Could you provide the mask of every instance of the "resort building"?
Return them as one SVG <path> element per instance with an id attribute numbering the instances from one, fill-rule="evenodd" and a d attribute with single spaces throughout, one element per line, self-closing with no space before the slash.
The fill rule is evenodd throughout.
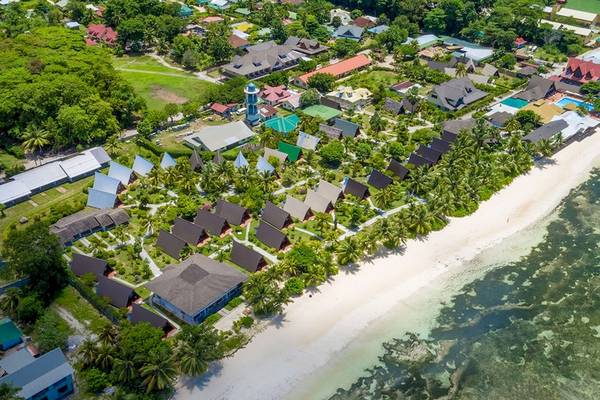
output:
<path id="1" fill-rule="evenodd" d="M 310 210 L 310 206 L 304 202 L 301 201 L 291 196 L 287 195 L 284 205 L 283 210 L 290 214 L 292 217 L 301 221 L 304 221 L 311 217 L 312 214 Z"/>
<path id="2" fill-rule="evenodd" d="M 547 24 L 551 26 L 553 30 L 560 30 L 562 29 L 570 31 L 581 37 L 586 41 L 591 38 L 593 32 L 591 29 L 572 25 L 557 22 L 544 19 L 540 20 L 540 25 Z"/>
<path id="3" fill-rule="evenodd" d="M 225 218 L 215 214 L 211 213 L 207 210 L 199 209 L 193 223 L 204 229 L 207 234 L 215 236 L 220 236 L 228 230 L 229 226 Z"/>
<path id="4" fill-rule="evenodd" d="M 336 89 L 326 94 L 326 97 L 338 103 L 342 109 L 349 110 L 351 109 L 356 110 L 361 109 L 369 103 L 372 94 L 367 88 L 360 88 L 354 89 L 348 86 L 340 86 Z"/>
<path id="5" fill-rule="evenodd" d="M 369 57 L 363 54 L 360 54 L 339 62 L 323 67 L 311 72 L 302 75 L 294 79 L 294 84 L 303 88 L 308 88 L 308 82 L 310 77 L 318 73 L 331 74 L 335 79 L 339 79 L 364 68 L 371 64 Z"/>
<path id="6" fill-rule="evenodd" d="M 134 325 L 140 323 L 147 323 L 156 328 L 162 330 L 166 334 L 174 328 L 169 321 L 157 313 L 150 310 L 142 305 L 133 303 L 132 310 L 128 317 L 130 322 Z"/>
<path id="7" fill-rule="evenodd" d="M 268 246 L 277 250 L 281 250 L 289 244 L 289 240 L 285 234 L 279 230 L 263 220 L 262 219 L 255 232 L 256 239 Z"/>
<path id="8" fill-rule="evenodd" d="M 393 179 L 376 169 L 373 169 L 369 175 L 367 183 L 372 186 L 378 189 L 383 189 L 393 183 Z"/>
<path id="9" fill-rule="evenodd" d="M 129 216 L 126 210 L 122 209 L 111 209 L 107 210 L 97 210 L 93 211 L 83 210 L 61 219 L 49 227 L 50 232 L 58 236 L 63 246 L 68 246 L 78 239 L 98 231 L 105 231 L 112 228 L 129 222 Z"/>
<path id="10" fill-rule="evenodd" d="M 285 228 L 292 223 L 291 215 L 286 211 L 278 207 L 274 203 L 267 201 L 265 206 L 261 214 L 261 219 L 276 228 L 280 230 Z"/>
<path id="11" fill-rule="evenodd" d="M 250 217 L 249 213 L 247 209 L 236 204 L 220 199 L 217 203 L 215 207 L 215 214 L 225 219 L 230 226 L 239 226 L 245 223 Z"/>
<path id="12" fill-rule="evenodd" d="M 387 168 L 387 171 L 389 171 L 401 180 L 402 180 L 409 174 L 409 170 L 403 165 L 398 161 L 394 159 L 391 159 L 389 164 Z"/>
<path id="13" fill-rule="evenodd" d="M 10 360 L 3 360 L 5 365 L 10 365 L 11 372 L 0 378 L 0 385 L 7 385 L 18 389 L 16 396 L 26 400 L 60 400 L 65 399 L 71 395 L 74 391 L 73 369 L 63 353 L 59 348 L 53 350 L 37 358 L 24 353 L 25 349 L 8 357 Z"/>
<path id="14" fill-rule="evenodd" d="M 350 194 L 360 199 L 364 199 L 370 195 L 369 191 L 367 186 L 351 178 L 347 178 L 344 188 L 343 193 L 346 195 Z"/>
<path id="15" fill-rule="evenodd" d="M 259 97 L 266 103 L 273 106 L 277 106 L 292 94 L 284 85 L 274 86 L 265 85 L 259 93 Z"/>
<path id="16" fill-rule="evenodd" d="M 190 324 L 198 324 L 210 315 L 218 311 L 241 292 L 242 283 L 246 281 L 247 276 L 232 267 L 200 254 L 194 254 L 181 263 L 169 265 L 163 269 L 163 273 L 145 286 L 153 292 L 150 302 L 165 309 L 180 319 Z"/>
<path id="17" fill-rule="evenodd" d="M 354 25 L 340 25 L 332 35 L 337 39 L 348 39 L 356 41 L 360 41 L 364 32 L 364 28 Z"/>
<path id="18" fill-rule="evenodd" d="M 595 62 L 582 60 L 574 57 L 570 57 L 561 77 L 569 82 L 577 84 L 583 84 L 594 81 L 600 80 L 600 64 L 596 64 Z"/>
<path id="19" fill-rule="evenodd" d="M 251 273 L 255 272 L 261 269 L 266 263 L 263 256 L 256 251 L 240 243 L 236 240 L 232 240 L 232 248 L 230 256 L 231 261 Z"/>
<path id="20" fill-rule="evenodd" d="M 262 43 L 247 47 L 247 54 L 243 55 L 238 55 L 233 58 L 232 62 L 222 67 L 223 73 L 230 76 L 243 76 L 249 79 L 255 79 L 275 71 L 288 69 L 297 65 L 302 55 L 295 51 L 293 46 L 287 45 L 278 45 L 273 41 Z"/>
<path id="21" fill-rule="evenodd" d="M 529 80 L 527 86 L 525 90 L 514 95 L 513 98 L 523 100 L 529 102 L 540 100 L 550 96 L 556 92 L 555 82 L 549 79 L 544 78 L 538 75 L 533 75 Z"/>
<path id="22" fill-rule="evenodd" d="M 598 14 L 594 13 L 577 10 L 563 7 L 561 7 L 554 15 L 566 18 L 570 18 L 574 19 L 577 23 L 582 25 L 589 26 L 593 25 L 598 22 Z"/>
<path id="23" fill-rule="evenodd" d="M 235 121 L 223 125 L 215 126 L 208 126 L 203 128 L 198 132 L 186 137 L 184 140 L 186 145 L 196 149 L 197 148 L 214 152 L 219 151 L 224 151 L 238 146 L 252 139 L 256 134 L 242 121 Z"/>
<path id="24" fill-rule="evenodd" d="M 165 230 L 160 230 L 159 233 L 156 244 L 156 247 L 160 249 L 171 257 L 177 260 L 181 257 L 181 251 L 186 247 L 186 242 L 178 237 Z"/>
<path id="25" fill-rule="evenodd" d="M 292 46 L 294 50 L 299 52 L 310 56 L 318 54 L 328 50 L 329 48 L 321 44 L 318 40 L 314 39 L 301 38 L 293 36 L 289 36 L 284 44 L 288 46 Z"/>
<path id="26" fill-rule="evenodd" d="M 486 97 L 487 93 L 474 87 L 471 81 L 467 78 L 462 78 L 458 79 L 454 79 L 444 83 L 434 86 L 429 96 L 429 100 L 444 110 L 451 111 L 459 110 Z"/>
<path id="27" fill-rule="evenodd" d="M 98 276 L 98 283 L 96 287 L 96 292 L 98 296 L 108 299 L 111 305 L 118 308 L 123 308 L 128 307 L 139 298 L 139 297 L 133 288 L 112 279 L 102 276 Z"/>
<path id="28" fill-rule="evenodd" d="M 78 276 L 81 277 L 87 274 L 91 274 L 96 277 L 96 281 L 100 277 L 106 277 L 111 274 L 113 270 L 106 261 L 98 258 L 85 255 L 74 252 L 70 262 L 70 267 L 73 273 Z"/>
<path id="29" fill-rule="evenodd" d="M 533 143 L 536 143 L 542 140 L 549 140 L 553 138 L 569 126 L 565 120 L 556 120 L 548 123 L 536 129 L 528 134 L 529 135 L 524 136 L 523 140 Z"/>

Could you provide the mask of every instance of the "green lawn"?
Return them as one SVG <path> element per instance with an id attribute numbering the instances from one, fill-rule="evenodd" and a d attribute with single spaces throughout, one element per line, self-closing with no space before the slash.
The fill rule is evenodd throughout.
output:
<path id="1" fill-rule="evenodd" d="M 23 160 L 21 160 L 10 154 L 5 151 L 0 151 L 0 165 L 1 165 L 7 168 L 11 168 L 18 165 L 22 165 L 23 164 Z"/>
<path id="2" fill-rule="evenodd" d="M 64 308 L 68 311 L 80 322 L 85 325 L 94 333 L 99 333 L 102 327 L 108 323 L 108 320 L 104 317 L 91 305 L 72 287 L 68 285 L 62 292 L 58 298 L 54 301 L 54 305 Z"/>
<path id="3" fill-rule="evenodd" d="M 146 56 L 130 57 L 124 56 L 113 58 L 113 62 L 121 75 L 133 86 L 135 91 L 145 100 L 149 109 L 162 109 L 167 103 L 176 103 L 181 104 L 189 100 L 203 100 L 209 88 L 217 85 L 201 80 L 191 74 L 166 67 L 150 57 Z"/>
<path id="4" fill-rule="evenodd" d="M 20 227 L 19 220 L 22 216 L 28 217 L 29 222 L 33 220 L 34 216 L 38 215 L 43 216 L 53 207 L 67 202 L 78 201 L 85 201 L 87 195 L 83 193 L 83 188 L 92 183 L 93 177 L 88 177 L 73 183 L 65 183 L 56 188 L 52 188 L 42 193 L 34 195 L 31 199 L 38 206 L 34 206 L 30 201 L 25 201 L 5 210 L 5 217 L 0 219 L 0 232 L 4 233 L 7 227 L 12 224 L 16 224 Z M 64 193 L 60 193 L 62 189 L 64 189 Z"/>
<path id="5" fill-rule="evenodd" d="M 399 82 L 400 80 L 395 72 L 390 71 L 386 71 L 376 70 L 377 71 L 372 71 L 355 75 L 351 78 L 344 82 L 344 84 L 348 84 L 354 88 L 357 88 L 361 87 L 366 88 L 372 91 L 377 90 L 382 83 L 386 88 L 387 88 L 393 84 Z"/>
<path id="6" fill-rule="evenodd" d="M 600 13 L 600 0 L 569 0 L 565 6 L 565 7 L 578 10 L 583 11 L 594 13 Z"/>

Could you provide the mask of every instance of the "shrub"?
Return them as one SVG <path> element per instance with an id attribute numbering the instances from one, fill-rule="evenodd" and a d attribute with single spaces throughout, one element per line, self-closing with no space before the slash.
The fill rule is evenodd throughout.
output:
<path id="1" fill-rule="evenodd" d="M 42 303 L 38 297 L 34 295 L 30 295 L 21 299 L 17 308 L 17 317 L 19 321 L 30 324 L 35 322 L 44 312 L 44 308 Z"/>
<path id="2" fill-rule="evenodd" d="M 40 351 L 44 353 L 56 348 L 65 348 L 67 344 L 67 340 L 69 335 L 69 328 L 65 321 L 53 311 L 46 311 L 37 321 L 35 325 L 34 332 L 35 339 Z"/>
<path id="3" fill-rule="evenodd" d="M 94 394 L 100 392 L 110 385 L 107 375 L 103 372 L 95 368 L 91 368 L 86 371 L 83 376 L 87 385 L 87 392 Z"/>
<path id="4" fill-rule="evenodd" d="M 297 277 L 291 277 L 285 284 L 285 289 L 288 294 L 293 296 L 297 296 L 302 294 L 304 290 L 305 286 L 303 281 L 301 278 Z"/>

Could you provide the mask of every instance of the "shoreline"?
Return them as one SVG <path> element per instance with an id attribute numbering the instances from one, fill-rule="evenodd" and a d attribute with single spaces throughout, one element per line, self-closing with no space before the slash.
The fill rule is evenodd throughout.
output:
<path id="1" fill-rule="evenodd" d="M 214 364 L 206 376 L 182 381 L 178 385 L 174 399 L 279 399 L 288 397 L 294 392 L 307 390 L 305 383 L 315 378 L 315 372 L 321 370 L 361 335 L 368 335 L 375 324 L 393 310 L 417 295 L 425 296 L 439 278 L 446 274 L 460 273 L 467 263 L 485 250 L 534 224 L 550 214 L 570 191 L 584 181 L 598 162 L 600 154 L 600 134 L 593 135 L 579 142 L 574 142 L 552 157 L 551 161 L 537 165 L 526 175 L 519 176 L 509 185 L 481 204 L 477 212 L 462 218 L 453 218 L 443 230 L 431 233 L 425 240 L 410 240 L 403 251 L 363 261 L 357 269 L 343 269 L 329 282 L 317 288 L 317 293 L 311 297 L 307 294 L 296 299 L 286 307 L 284 315 L 267 323 L 245 348 L 241 349 L 232 357 Z M 344 382 L 333 382 L 336 388 Z M 407 319 L 420 317 L 412 314 Z"/>

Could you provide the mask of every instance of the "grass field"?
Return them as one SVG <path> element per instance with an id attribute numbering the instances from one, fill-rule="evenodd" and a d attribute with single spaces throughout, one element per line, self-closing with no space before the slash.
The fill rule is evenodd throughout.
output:
<path id="1" fill-rule="evenodd" d="M 54 305 L 64 308 L 68 311 L 80 322 L 86 326 L 92 332 L 98 334 L 104 325 L 108 324 L 108 320 L 104 317 L 90 304 L 84 299 L 80 295 L 75 289 L 68 285 L 61 293 L 59 297 L 54 301 Z"/>
<path id="2" fill-rule="evenodd" d="M 199 79 L 191 74 L 166 67 L 150 57 L 146 56 L 130 57 L 125 56 L 113 58 L 113 63 L 121 75 L 133 86 L 135 90 L 146 102 L 149 109 L 161 109 L 168 103 L 182 104 L 190 100 L 203 100 L 210 88 L 217 85 Z"/>
<path id="3" fill-rule="evenodd" d="M 565 7 L 578 10 L 583 11 L 594 13 L 600 13 L 600 0 L 569 0 L 565 6 Z"/>
<path id="4" fill-rule="evenodd" d="M 5 216 L 0 219 L 0 233 L 4 234 L 5 230 L 9 225 L 13 223 L 20 227 L 19 220 L 23 215 L 31 221 L 38 215 L 43 215 L 49 211 L 51 207 L 67 202 L 78 200 L 84 201 L 88 196 L 81 190 L 92 182 L 93 177 L 88 177 L 73 183 L 66 183 L 33 196 L 29 201 L 25 201 L 7 209 L 4 212 Z M 1 239 L 5 238 L 2 234 Z"/>

